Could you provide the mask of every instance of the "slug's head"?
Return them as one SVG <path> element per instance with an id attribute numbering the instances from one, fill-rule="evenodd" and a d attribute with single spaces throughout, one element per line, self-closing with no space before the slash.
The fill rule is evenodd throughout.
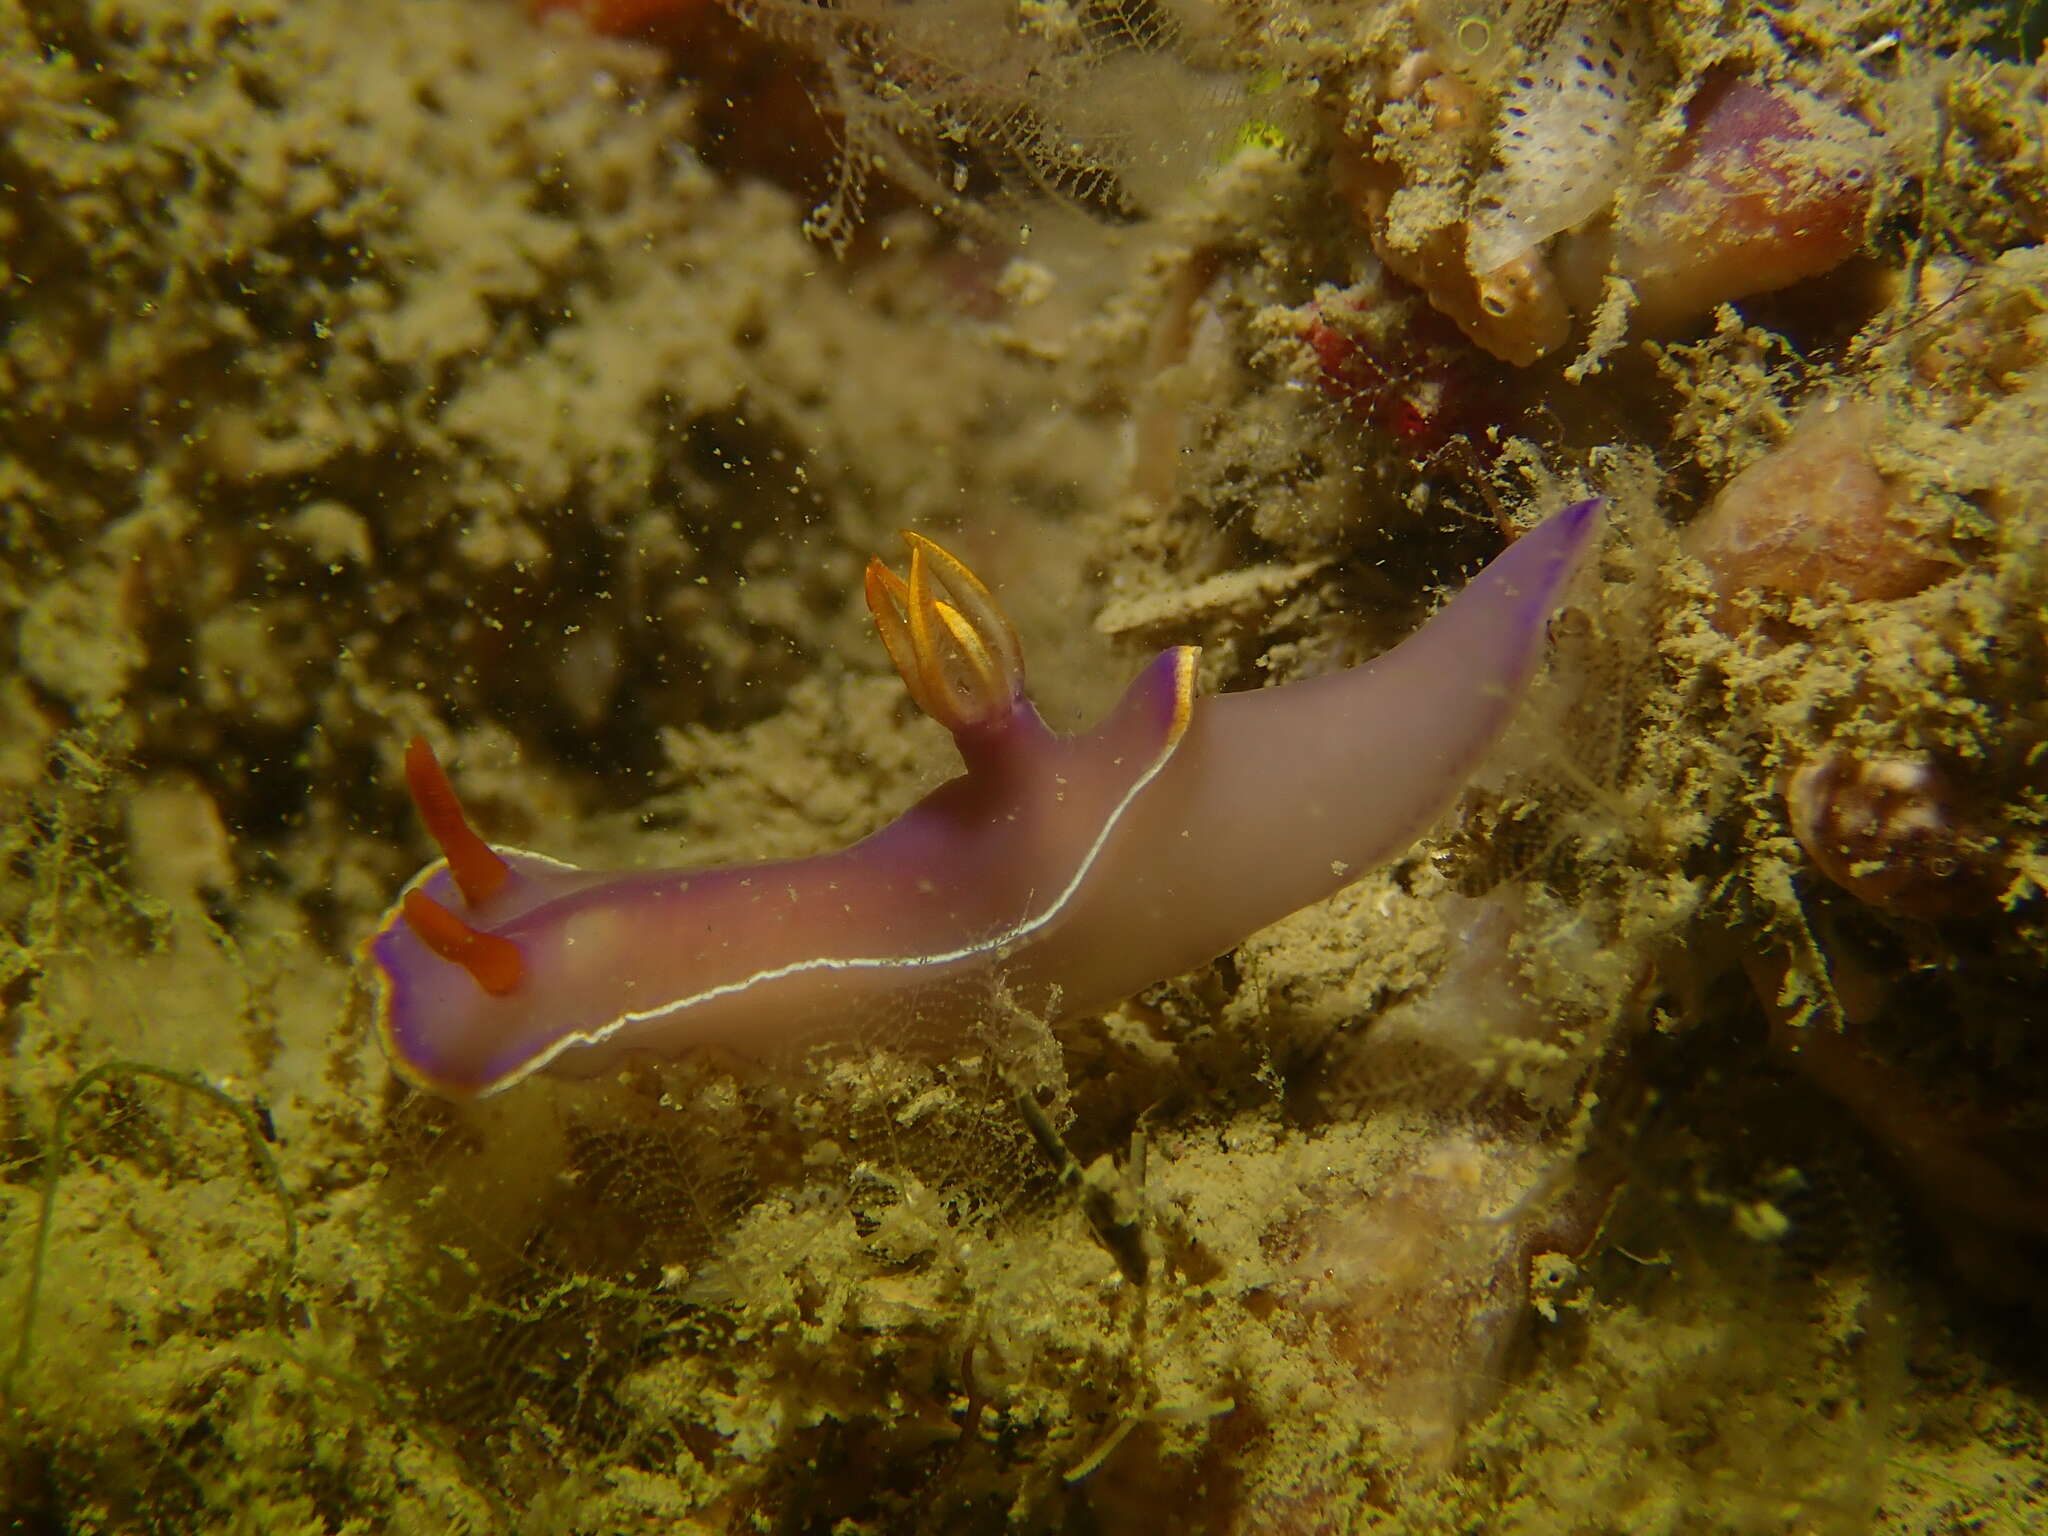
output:
<path id="1" fill-rule="evenodd" d="M 1017 636 L 986 585 L 962 562 L 926 537 L 907 531 L 901 534 L 910 550 L 909 578 L 900 577 L 875 558 L 866 569 L 865 594 L 885 647 L 917 706 L 959 737 L 1010 717 L 1025 696 L 1023 658 Z"/>
<path id="2" fill-rule="evenodd" d="M 443 856 L 412 880 L 360 950 L 373 967 L 377 1031 L 396 1070 L 417 1087 L 461 1099 L 495 1091 L 537 1068 L 553 1048 L 550 1020 L 576 1017 L 561 1001 L 564 961 L 557 929 L 521 924 L 520 919 L 588 882 L 588 877 L 543 856 L 491 846 L 472 828 L 441 765 L 424 739 L 413 737 L 404 756 L 405 777 L 413 802 Z"/>
<path id="3" fill-rule="evenodd" d="M 408 744 L 404 765 L 408 788 L 425 826 L 443 852 L 445 866 L 466 907 L 479 908 L 504 890 L 512 874 L 508 861 L 480 837 L 469 824 L 446 774 L 424 737 L 414 736 Z M 442 959 L 463 967 L 487 994 L 504 997 L 517 989 L 526 969 L 520 951 L 512 942 L 477 928 L 417 886 L 405 893 L 398 909 L 401 921 L 422 944 Z"/>

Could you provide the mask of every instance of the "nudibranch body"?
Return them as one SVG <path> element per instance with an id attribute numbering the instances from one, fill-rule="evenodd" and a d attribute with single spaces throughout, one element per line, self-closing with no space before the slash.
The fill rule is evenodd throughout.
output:
<path id="1" fill-rule="evenodd" d="M 1258 929 L 1339 889 L 1412 843 L 1447 805 L 1504 727 L 1542 655 L 1548 617 L 1596 525 L 1597 501 L 1583 501 L 1524 535 L 1406 641 L 1368 664 L 1323 678 L 1197 701 L 1195 648 L 1171 648 L 1151 661 L 1096 730 L 1066 737 L 1046 727 L 1026 695 L 1019 642 L 983 584 L 956 559 L 914 534 L 907 581 L 871 562 L 866 592 L 888 650 L 917 704 L 952 731 L 966 769 L 874 835 L 835 854 L 720 869 L 593 873 L 479 838 L 423 740 L 407 751 L 407 782 L 445 857 L 415 877 L 363 949 L 375 968 L 379 1032 L 398 1071 L 420 1087 L 457 1098 L 494 1093 L 543 1068 L 583 1076 L 634 1053 L 671 1058 L 708 1044 L 753 1056 L 879 1026 L 943 1038 L 1002 999 L 1054 1019 L 1086 1014 L 1213 958 Z"/>

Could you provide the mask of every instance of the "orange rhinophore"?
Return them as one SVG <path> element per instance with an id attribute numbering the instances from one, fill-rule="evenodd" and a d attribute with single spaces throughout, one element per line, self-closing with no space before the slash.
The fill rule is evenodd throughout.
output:
<path id="1" fill-rule="evenodd" d="M 489 846 L 469 825 L 450 781 L 424 737 L 416 735 L 409 742 L 403 763 L 408 788 L 425 826 L 444 855 L 451 874 L 466 903 L 476 908 L 503 889 L 511 870 L 505 859 Z"/>
<path id="2" fill-rule="evenodd" d="M 439 902 L 417 889 L 406 893 L 400 905 L 404 921 L 418 939 L 437 956 L 464 968 L 484 991 L 495 997 L 504 997 L 516 991 L 524 975 L 524 963 L 517 945 L 511 940 L 477 930 Z"/>

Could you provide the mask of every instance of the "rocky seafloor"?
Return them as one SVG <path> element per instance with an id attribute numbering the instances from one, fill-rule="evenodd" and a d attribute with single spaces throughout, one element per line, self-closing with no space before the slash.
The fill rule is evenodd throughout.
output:
<path id="1" fill-rule="evenodd" d="M 2048 1514 L 2048 178 L 2041 10 L 1831 0 L 1326 4 L 636 3 L 528 9 L 496 0 L 0 0 L 0 1525 L 17 1532 L 2024 1531 Z M 1198 643 L 1210 692 L 1317 676 L 1384 649 L 1543 512 L 1605 495 L 1605 539 L 1554 625 L 1551 661 L 1509 737 L 1429 839 L 1342 892 L 1095 1020 L 994 1019 L 956 1050 L 871 1033 L 771 1067 L 705 1056 L 451 1106 L 404 1087 L 384 1064 L 355 947 L 431 849 L 405 796 L 400 754 L 425 735 L 489 838 L 597 867 L 803 855 L 871 831 L 951 770 L 951 747 L 909 705 L 860 604 L 861 565 L 907 525 L 941 537 L 997 587 L 1055 724 L 1090 720 L 1158 647 Z"/>

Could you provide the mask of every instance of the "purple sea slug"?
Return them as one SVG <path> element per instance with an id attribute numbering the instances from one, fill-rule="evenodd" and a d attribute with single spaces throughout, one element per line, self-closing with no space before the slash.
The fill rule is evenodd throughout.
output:
<path id="1" fill-rule="evenodd" d="M 473 831 L 430 748 L 415 738 L 405 757 L 410 792 L 445 857 L 419 873 L 362 948 L 375 969 L 378 1029 L 397 1071 L 420 1088 L 459 1099 L 495 1093 L 538 1071 L 597 1074 L 632 1054 L 673 1058 L 704 1045 L 754 1056 L 879 1026 L 943 1040 L 1001 999 L 1052 1019 L 1084 1015 L 1213 958 L 1263 926 L 1336 891 L 1408 846 L 1445 808 L 1505 726 L 1541 657 L 1549 616 L 1597 525 L 1598 500 L 1573 504 L 1518 540 L 1405 642 L 1357 669 L 1286 685 L 1198 700 L 1195 647 L 1173 647 L 1152 660 L 1097 729 L 1068 737 L 1049 729 L 1026 696 L 1020 643 L 983 582 L 937 545 L 912 533 L 907 580 L 871 561 L 865 588 L 887 650 L 919 706 L 952 731 L 966 769 L 877 833 L 835 854 L 718 869 L 587 872 L 531 852 L 489 845 Z"/>

